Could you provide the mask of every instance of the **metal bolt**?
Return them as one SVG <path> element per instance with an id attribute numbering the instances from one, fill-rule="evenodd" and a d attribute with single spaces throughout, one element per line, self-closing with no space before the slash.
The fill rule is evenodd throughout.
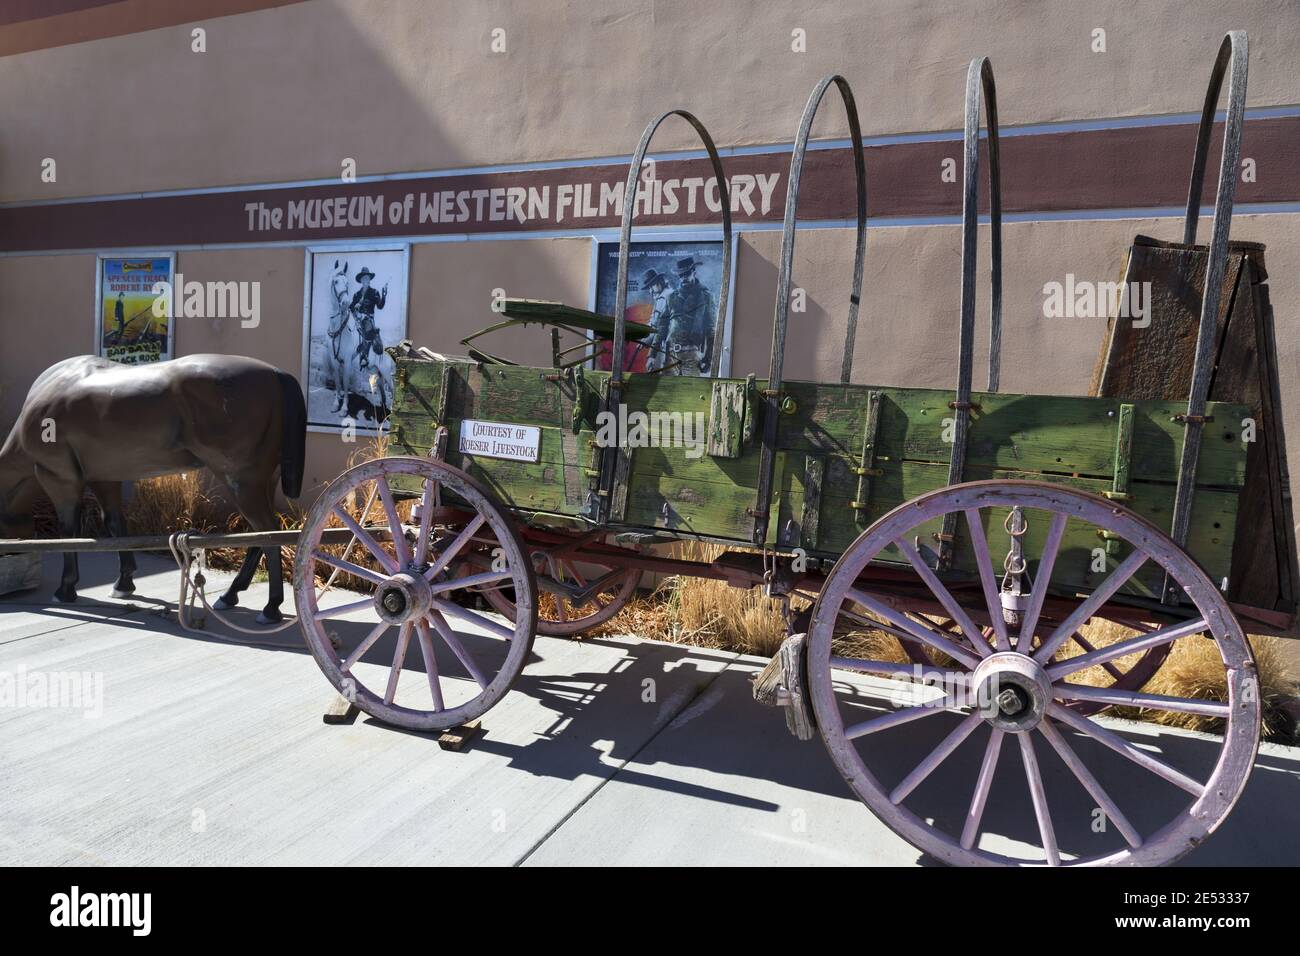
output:
<path id="1" fill-rule="evenodd" d="M 1013 689 L 1008 688 L 997 695 L 996 702 L 1000 711 L 1007 716 L 1014 716 L 1024 709 L 1024 705 L 1019 694 Z"/>
<path id="2" fill-rule="evenodd" d="M 404 598 L 400 591 L 390 590 L 383 596 L 383 604 L 386 610 L 393 614 L 399 614 L 405 609 L 406 603 Z"/>

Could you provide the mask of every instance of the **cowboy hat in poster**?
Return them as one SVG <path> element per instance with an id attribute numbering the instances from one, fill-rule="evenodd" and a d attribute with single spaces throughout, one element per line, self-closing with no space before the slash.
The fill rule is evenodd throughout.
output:
<path id="1" fill-rule="evenodd" d="M 625 369 L 629 371 L 660 371 L 665 374 L 693 376 L 726 375 L 730 367 L 730 315 L 717 316 L 723 281 L 723 242 L 719 239 L 677 238 L 633 241 L 629 249 L 627 319 L 651 326 L 655 333 L 640 342 L 625 345 Z M 595 247 L 592 311 L 614 316 L 619 255 L 618 241 L 597 241 Z M 714 355 L 716 324 L 719 320 L 724 323 L 722 355 Z M 603 344 L 595 362 L 598 369 L 609 369 L 608 344 Z"/>

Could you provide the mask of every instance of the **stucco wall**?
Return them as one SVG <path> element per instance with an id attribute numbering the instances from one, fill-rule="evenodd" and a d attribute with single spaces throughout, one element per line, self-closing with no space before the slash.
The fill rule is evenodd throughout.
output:
<path id="1" fill-rule="evenodd" d="M 808 91 L 827 72 L 843 72 L 857 92 L 866 135 L 960 128 L 962 80 L 970 57 L 988 54 L 996 67 L 1003 124 L 1196 111 L 1212 52 L 1226 29 L 1246 29 L 1252 41 L 1251 106 L 1300 103 L 1300 6 L 1291 0 L 1191 3 L 1180 0 L 1091 0 L 882 0 L 829 3 L 662 0 L 507 2 L 500 0 L 316 0 L 205 22 L 207 52 L 192 53 L 189 24 L 0 58 L 0 196 L 7 201 L 229 184 L 337 177 L 344 157 L 354 157 L 362 174 L 628 154 L 648 118 L 669 107 L 689 106 L 725 146 L 778 142 L 791 138 Z M 845 135 L 843 119 L 827 110 L 814 134 Z M 662 148 L 695 147 L 682 130 L 665 130 Z M 41 183 L 39 165 L 46 156 L 59 161 L 57 183 Z M 1106 53 L 1092 53 L 1092 30 L 1106 30 Z M 495 28 L 505 29 L 505 53 L 489 48 Z M 795 29 L 806 31 L 806 52 L 791 51 Z"/>

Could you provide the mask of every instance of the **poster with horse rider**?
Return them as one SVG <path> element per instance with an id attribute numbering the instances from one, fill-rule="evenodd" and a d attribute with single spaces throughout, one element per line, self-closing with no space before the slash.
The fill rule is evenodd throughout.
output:
<path id="1" fill-rule="evenodd" d="M 724 331 L 722 354 L 714 356 L 717 309 L 721 290 L 723 243 L 720 239 L 678 238 L 632 241 L 629 253 L 627 319 L 652 326 L 655 333 L 638 343 L 627 343 L 623 367 L 632 371 L 660 371 L 664 374 L 690 376 L 729 375 L 731 315 L 722 316 Z M 591 309 L 603 315 L 614 315 L 619 251 L 618 241 L 596 241 Z M 609 369 L 609 355 L 597 356 L 596 368 Z"/>
<path id="2" fill-rule="evenodd" d="M 402 244 L 377 247 L 317 247 L 308 249 L 306 262 L 307 284 L 304 321 L 304 372 L 302 380 L 306 383 L 309 430 L 335 432 L 350 428 L 358 432 L 376 433 L 382 430 L 392 403 L 395 367 L 384 349 L 406 338 L 409 259 L 409 245 Z"/>
<path id="3" fill-rule="evenodd" d="M 175 267 L 175 254 L 144 254 L 127 256 L 99 256 L 96 316 L 96 338 L 97 354 L 123 364 L 142 364 L 174 358 L 174 329 L 167 305 L 169 298 L 154 291 L 156 283 L 172 283 Z"/>

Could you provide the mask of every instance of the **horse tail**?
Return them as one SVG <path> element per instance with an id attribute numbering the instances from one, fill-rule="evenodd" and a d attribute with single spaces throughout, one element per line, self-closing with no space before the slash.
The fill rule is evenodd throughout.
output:
<path id="1" fill-rule="evenodd" d="M 301 388 L 296 378 L 290 373 L 277 369 L 276 374 L 280 386 L 282 402 L 281 485 L 284 494 L 290 498 L 297 498 L 301 492 L 305 468 L 306 408 Z"/>

